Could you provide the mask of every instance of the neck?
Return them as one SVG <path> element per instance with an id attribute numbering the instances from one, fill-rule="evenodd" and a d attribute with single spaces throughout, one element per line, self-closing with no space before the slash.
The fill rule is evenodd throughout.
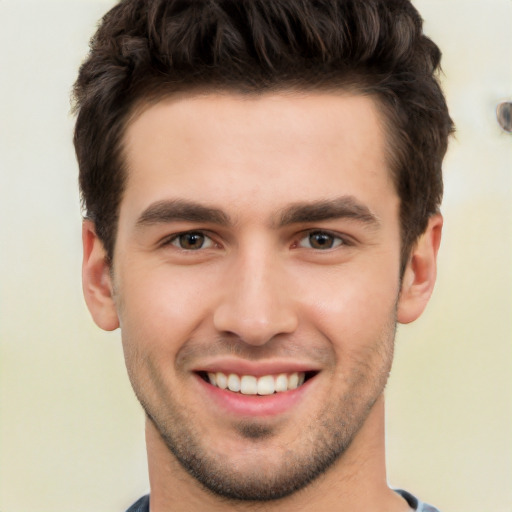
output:
<path id="1" fill-rule="evenodd" d="M 146 435 L 150 484 L 151 488 L 151 512 L 197 512 L 207 510 L 213 512 L 246 511 L 287 512 L 329 510 L 367 510 L 400 512 L 409 510 L 405 501 L 387 486 L 385 463 L 384 430 L 384 401 L 382 395 L 373 407 L 365 422 L 346 451 L 331 468 L 304 489 L 282 499 L 260 503 L 231 501 L 213 494 L 207 490 L 185 471 L 170 451 L 152 422 L 148 419 L 146 423 Z"/>

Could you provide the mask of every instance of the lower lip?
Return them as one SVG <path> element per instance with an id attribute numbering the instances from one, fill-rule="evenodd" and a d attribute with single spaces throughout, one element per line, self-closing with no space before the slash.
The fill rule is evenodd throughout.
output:
<path id="1" fill-rule="evenodd" d="M 298 388 L 285 392 L 275 393 L 271 395 L 247 395 L 226 390 L 213 386 L 197 375 L 197 379 L 208 402 L 212 402 L 228 413 L 233 415 L 254 417 L 271 416 L 282 414 L 292 409 L 298 402 L 302 400 L 314 381 L 316 377 L 311 378 Z"/>

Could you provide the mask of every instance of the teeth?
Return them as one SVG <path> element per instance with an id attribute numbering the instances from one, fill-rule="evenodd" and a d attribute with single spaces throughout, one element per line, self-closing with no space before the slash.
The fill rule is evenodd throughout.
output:
<path id="1" fill-rule="evenodd" d="M 235 374 L 230 374 L 228 377 L 227 381 L 227 385 L 229 390 L 235 392 L 239 392 L 241 388 L 241 382 L 239 377 Z"/>
<path id="2" fill-rule="evenodd" d="M 213 373 L 208 372 L 209 383 L 222 389 L 228 389 L 233 392 L 240 392 L 247 395 L 270 395 L 277 392 L 282 392 L 295 389 L 303 384 L 305 379 L 305 372 L 296 372 L 289 374 L 268 375 L 257 378 L 257 377 L 250 375 L 239 376 L 235 374 L 231 374 L 227 375 L 221 372 Z"/>
<path id="3" fill-rule="evenodd" d="M 256 377 L 247 375 L 246 375 L 241 378 L 241 383 L 240 390 L 242 394 L 248 394 L 253 395 L 257 393 L 258 387 L 258 383 Z"/>
<path id="4" fill-rule="evenodd" d="M 288 382 L 288 389 L 296 389 L 298 386 L 299 381 L 299 377 L 297 373 L 294 373 L 289 377 Z"/>
<path id="5" fill-rule="evenodd" d="M 218 387 L 222 389 L 226 389 L 228 386 L 228 380 L 225 374 L 218 372 L 220 373 L 214 374 L 215 376 L 216 383 L 214 382 L 210 379 L 210 382 Z"/>
<path id="6" fill-rule="evenodd" d="M 281 374 L 279 375 L 278 375 L 275 381 L 275 391 L 278 392 L 287 391 L 288 389 L 288 378 L 286 374 Z"/>
<path id="7" fill-rule="evenodd" d="M 258 379 L 257 384 L 257 395 L 270 395 L 274 393 L 275 389 L 275 385 L 274 378 L 270 375 L 264 376 Z"/>

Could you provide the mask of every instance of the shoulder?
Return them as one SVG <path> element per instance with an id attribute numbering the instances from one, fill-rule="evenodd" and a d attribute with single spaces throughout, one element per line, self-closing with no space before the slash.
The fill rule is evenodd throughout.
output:
<path id="1" fill-rule="evenodd" d="M 146 495 L 141 498 L 134 503 L 126 512 L 149 512 L 149 495 Z"/>
<path id="2" fill-rule="evenodd" d="M 426 503 L 422 502 L 417 498 L 408 492 L 400 489 L 395 489 L 395 491 L 403 497 L 407 502 L 412 509 L 416 512 L 440 512 L 438 509 Z"/>

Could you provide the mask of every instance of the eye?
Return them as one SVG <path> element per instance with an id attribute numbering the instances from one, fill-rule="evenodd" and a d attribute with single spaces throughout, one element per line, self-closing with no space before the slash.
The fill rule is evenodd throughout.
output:
<path id="1" fill-rule="evenodd" d="M 346 243 L 341 237 L 337 236 L 332 233 L 325 231 L 314 231 L 310 232 L 300 240 L 298 246 L 300 247 L 309 248 L 317 250 L 325 250 L 330 249 L 346 244 Z"/>
<path id="2" fill-rule="evenodd" d="M 214 243 L 212 239 L 203 233 L 196 231 L 191 231 L 178 234 L 174 236 L 170 239 L 168 243 L 183 250 L 192 251 L 214 247 Z"/>

